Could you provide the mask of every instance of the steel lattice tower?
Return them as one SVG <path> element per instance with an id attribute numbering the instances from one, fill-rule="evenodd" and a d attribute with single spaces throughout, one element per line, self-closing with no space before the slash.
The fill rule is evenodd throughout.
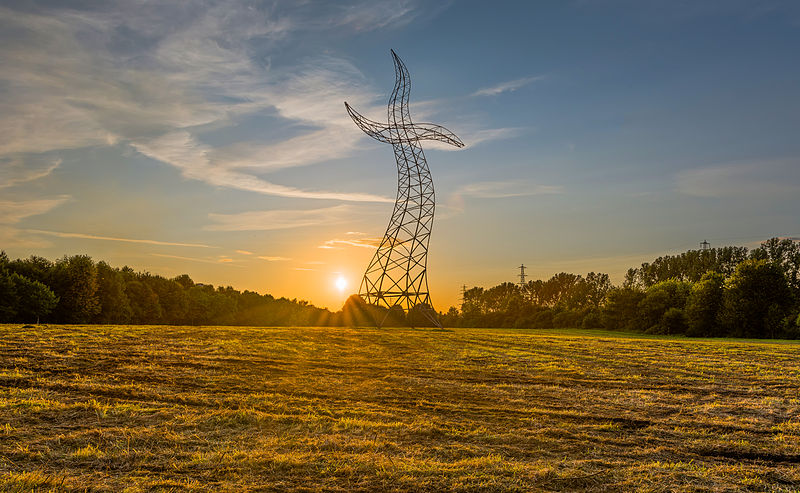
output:
<path id="1" fill-rule="evenodd" d="M 388 123 L 381 123 L 367 119 L 357 112 L 345 102 L 345 106 L 353 121 L 370 137 L 393 146 L 398 172 L 398 186 L 395 206 L 385 234 L 364 275 L 358 294 L 368 303 L 407 313 L 413 309 L 420 310 L 435 326 L 440 326 L 431 302 L 427 279 L 427 255 L 435 208 L 435 197 L 433 183 L 420 140 L 436 140 L 460 147 L 465 146 L 454 134 L 441 126 L 428 123 L 412 123 L 408 106 L 411 83 L 407 68 L 392 49 L 396 81 L 388 103 Z"/>

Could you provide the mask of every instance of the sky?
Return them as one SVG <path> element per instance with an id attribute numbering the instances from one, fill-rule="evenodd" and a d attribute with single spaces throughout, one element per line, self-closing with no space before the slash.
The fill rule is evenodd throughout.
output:
<path id="1" fill-rule="evenodd" d="M 390 217 L 398 178 L 391 148 L 364 135 L 346 115 L 344 100 L 370 119 L 383 120 L 394 77 L 390 48 L 395 50 L 411 71 L 411 118 L 445 125 L 467 145 L 462 150 L 423 142 L 436 189 L 437 206 L 427 274 L 435 309 L 457 305 L 462 285 L 488 287 L 514 279 L 522 262 L 531 278 L 547 278 L 558 272 L 606 272 L 618 283 L 628 268 L 659 256 L 699 247 L 700 242 L 753 246 L 770 237 L 799 237 L 800 151 L 800 3 L 794 1 L 684 0 L 445 1 L 383 0 L 310 1 L 6 1 L 0 3 L 0 244 L 11 258 L 87 254 L 94 259 L 170 277 L 187 272 L 195 281 L 307 300 L 336 311 L 357 286 Z M 339 277 L 347 281 L 346 290 L 336 289 Z"/>

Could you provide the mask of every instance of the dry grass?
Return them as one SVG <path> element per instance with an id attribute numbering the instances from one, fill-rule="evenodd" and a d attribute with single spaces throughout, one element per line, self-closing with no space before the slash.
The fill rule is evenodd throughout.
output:
<path id="1" fill-rule="evenodd" d="M 0 326 L 0 491 L 117 491 L 392 490 L 799 491 L 800 483 L 800 344 L 615 337 L 603 333 L 460 329 L 449 331 L 397 329 L 160 327 L 39 327 Z"/>

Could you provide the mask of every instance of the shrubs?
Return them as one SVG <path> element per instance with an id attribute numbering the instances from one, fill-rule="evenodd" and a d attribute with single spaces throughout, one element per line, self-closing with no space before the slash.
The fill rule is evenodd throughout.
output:
<path id="1" fill-rule="evenodd" d="M 682 334 L 686 332 L 686 317 L 684 313 L 684 310 L 676 307 L 670 307 L 662 316 L 658 327 L 664 332 L 658 332 L 661 333 L 670 335 L 675 334 Z"/>
<path id="2" fill-rule="evenodd" d="M 560 311 L 554 314 L 552 318 L 552 323 L 555 328 L 577 328 L 581 326 L 584 316 L 584 312 L 579 310 L 563 310 L 565 311 Z"/>
<path id="3" fill-rule="evenodd" d="M 600 310 L 592 310 L 585 315 L 581 323 L 581 329 L 596 329 L 603 328 L 603 321 Z"/>

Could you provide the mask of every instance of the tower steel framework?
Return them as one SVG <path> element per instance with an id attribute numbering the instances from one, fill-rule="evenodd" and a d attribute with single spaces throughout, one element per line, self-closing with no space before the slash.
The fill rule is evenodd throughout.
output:
<path id="1" fill-rule="evenodd" d="M 447 143 L 460 148 L 464 146 L 460 139 L 442 126 L 429 123 L 413 123 L 410 116 L 409 101 L 411 82 L 407 67 L 392 49 L 396 81 L 388 103 L 388 123 L 382 123 L 365 118 L 345 102 L 346 110 L 358 127 L 375 140 L 393 145 L 398 174 L 398 187 L 395 205 L 386 232 L 366 270 L 359 289 L 359 295 L 368 303 L 394 310 L 400 309 L 405 313 L 418 309 L 433 325 L 440 326 L 431 302 L 427 278 L 427 256 L 435 209 L 435 198 L 433 182 L 421 144 L 421 140 L 434 140 Z M 381 326 L 386 317 L 376 325 Z"/>

